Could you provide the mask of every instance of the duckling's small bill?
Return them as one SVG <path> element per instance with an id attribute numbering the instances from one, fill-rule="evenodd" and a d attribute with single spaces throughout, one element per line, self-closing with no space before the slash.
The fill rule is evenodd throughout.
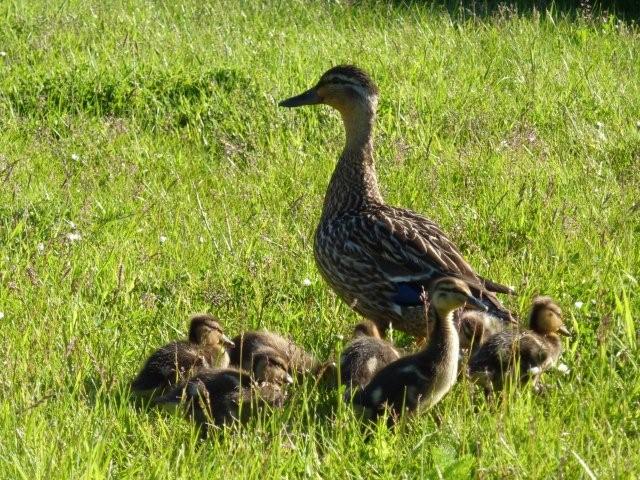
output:
<path id="1" fill-rule="evenodd" d="M 290 108 L 307 105 L 312 105 L 320 103 L 321 99 L 314 88 L 312 88 L 296 96 L 291 97 L 280 102 L 278 106 Z"/>

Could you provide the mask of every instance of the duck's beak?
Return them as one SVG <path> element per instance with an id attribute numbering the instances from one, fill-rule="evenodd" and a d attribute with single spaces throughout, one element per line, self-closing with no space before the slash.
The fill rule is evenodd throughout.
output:
<path id="1" fill-rule="evenodd" d="M 302 106 L 307 105 L 312 105 L 320 103 L 322 99 L 317 93 L 316 88 L 314 87 L 296 96 L 294 96 L 280 102 L 278 106 L 290 108 Z"/>
<path id="2" fill-rule="evenodd" d="M 477 310 L 483 311 L 487 312 L 488 308 L 485 304 L 478 299 L 472 296 L 468 296 L 467 299 L 467 307 L 470 308 Z"/>
<path id="3" fill-rule="evenodd" d="M 565 325 L 563 325 L 558 329 L 558 333 L 559 333 L 565 336 L 570 337 L 572 336 L 571 332 L 567 329 Z"/>
<path id="4" fill-rule="evenodd" d="M 235 347 L 235 343 L 230 338 L 223 334 L 221 337 L 222 343 L 230 347 Z"/>

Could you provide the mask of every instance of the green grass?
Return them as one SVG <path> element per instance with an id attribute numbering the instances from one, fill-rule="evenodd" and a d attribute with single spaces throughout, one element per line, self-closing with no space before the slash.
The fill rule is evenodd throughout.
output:
<path id="1" fill-rule="evenodd" d="M 298 478 L 468 478 L 589 478 L 629 478 L 640 473 L 640 381 L 638 320 L 640 307 L 640 31 L 616 17 L 557 9 L 520 14 L 502 7 L 483 17 L 429 3 L 389 6 L 384 3 L 187 1 L 182 2 L 98 1 L 22 2 L 0 2 L 0 113 L 0 349 L 0 478 Z M 533 294 L 549 294 L 560 302 L 575 336 L 566 346 L 565 361 L 572 369 L 570 376 L 547 375 L 547 394 L 541 398 L 528 391 L 510 392 L 503 402 L 488 406 L 466 382 L 460 382 L 431 415 L 418 416 L 397 433 L 378 428 L 366 442 L 348 406 L 310 386 L 298 388 L 289 406 L 242 429 L 199 441 L 195 429 L 181 418 L 135 407 L 128 397 L 128 382 L 150 349 L 183 334 L 189 313 L 208 310 L 222 318 L 229 334 L 263 326 L 287 334 L 323 358 L 332 354 L 357 318 L 324 284 L 313 263 L 312 238 L 326 186 L 344 137 L 338 117 L 326 107 L 284 111 L 276 101 L 311 86 L 328 66 L 354 61 L 370 71 L 382 90 L 376 144 L 380 181 L 388 202 L 421 211 L 441 224 L 480 273 L 518 288 L 521 296 L 504 301 L 524 313 Z"/>

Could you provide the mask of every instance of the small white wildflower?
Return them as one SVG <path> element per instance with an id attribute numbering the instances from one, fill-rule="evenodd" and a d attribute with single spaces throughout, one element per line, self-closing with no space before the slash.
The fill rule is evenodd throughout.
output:
<path id="1" fill-rule="evenodd" d="M 205 242 L 204 237 L 200 236 L 198 240 L 199 240 L 199 243 L 203 244 Z"/>
<path id="2" fill-rule="evenodd" d="M 527 371 L 532 375 L 537 375 L 541 373 L 541 368 L 537 366 L 531 368 Z"/>
<path id="3" fill-rule="evenodd" d="M 584 303 L 581 301 L 576 301 L 574 304 L 575 308 L 577 309 L 581 309 L 583 307 Z"/>
<path id="4" fill-rule="evenodd" d="M 69 221 L 67 222 L 71 229 L 75 230 L 77 229 L 77 225 L 72 221 Z"/>
<path id="5" fill-rule="evenodd" d="M 600 121 L 597 121 L 595 124 L 595 125 L 598 130 L 602 130 L 604 127 L 604 123 Z"/>
<path id="6" fill-rule="evenodd" d="M 336 337 L 339 341 L 343 341 L 344 339 L 344 335 L 340 334 L 337 334 Z"/>
<path id="7" fill-rule="evenodd" d="M 167 237 L 163 235 L 160 235 L 159 240 L 161 244 L 165 243 L 167 241 Z"/>
<path id="8" fill-rule="evenodd" d="M 74 153 L 71 155 L 71 159 L 74 161 L 78 161 L 79 159 L 80 158 L 78 154 Z"/>
<path id="9" fill-rule="evenodd" d="M 637 121 L 636 122 L 636 128 L 640 130 L 640 120 L 639 120 Z"/>
<path id="10" fill-rule="evenodd" d="M 81 240 L 82 238 L 81 234 L 77 232 L 71 232 L 66 235 L 66 239 L 71 243 Z"/>
<path id="11" fill-rule="evenodd" d="M 312 283 L 310 279 L 306 278 L 302 281 L 302 285 L 308 287 L 309 285 L 310 287 Z"/>
<path id="12" fill-rule="evenodd" d="M 596 300 L 594 299 L 592 299 L 591 302 L 592 305 L 596 305 Z"/>
<path id="13" fill-rule="evenodd" d="M 45 249 L 45 247 L 43 243 L 39 243 L 37 246 L 37 250 L 40 252 L 43 252 Z"/>
<path id="14" fill-rule="evenodd" d="M 3 319 L 5 315 L 4 316 L 4 312 L 0 311 L 0 319 Z"/>
<path id="15" fill-rule="evenodd" d="M 556 368 L 558 371 L 566 375 L 570 373 L 570 369 L 569 368 L 566 364 L 562 363 L 560 363 Z"/>
<path id="16" fill-rule="evenodd" d="M 0 57 L 6 57 L 7 55 L 8 54 L 4 51 L 0 51 Z"/>

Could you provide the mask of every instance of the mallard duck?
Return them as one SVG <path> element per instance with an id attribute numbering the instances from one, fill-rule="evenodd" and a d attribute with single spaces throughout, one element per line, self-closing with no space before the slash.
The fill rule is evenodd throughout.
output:
<path id="1" fill-rule="evenodd" d="M 364 321 L 355 326 L 352 340 L 342 352 L 340 359 L 340 369 L 341 383 L 347 386 L 347 398 L 350 398 L 351 387 L 365 387 L 377 372 L 390 363 L 400 358 L 400 354 L 392 344 L 382 339 L 376 324 L 370 321 Z"/>
<path id="2" fill-rule="evenodd" d="M 314 248 L 315 260 L 322 275 L 333 290 L 351 307 L 366 318 L 374 321 L 383 332 L 392 322 L 394 328 L 416 336 L 425 335 L 426 317 L 421 295 L 434 280 L 445 277 L 456 277 L 470 281 L 473 294 L 487 306 L 491 314 L 506 321 L 513 321 L 513 317 L 492 292 L 513 293 L 512 289 L 479 276 L 465 260 L 458 249 L 434 222 L 410 210 L 386 205 L 379 190 L 373 154 L 373 134 L 378 96 L 378 89 L 368 74 L 356 66 L 340 65 L 326 71 L 315 86 L 303 93 L 280 102 L 282 107 L 298 107 L 303 105 L 326 104 L 338 110 L 342 117 L 346 134 L 346 143 L 330 181 L 325 197 L 321 218 L 315 234 Z"/>
<path id="3" fill-rule="evenodd" d="M 470 352 L 474 352 L 490 337 L 508 328 L 504 322 L 497 318 L 487 313 L 475 310 L 466 310 L 459 316 L 458 325 L 458 331 L 460 344 L 460 348 Z"/>
<path id="4" fill-rule="evenodd" d="M 391 415 L 389 419 L 392 424 L 405 410 L 411 412 L 419 407 L 426 409 L 438 403 L 456 382 L 459 356 L 459 343 L 452 313 L 457 309 L 466 306 L 486 310 L 487 306 L 473 295 L 468 285 L 459 279 L 445 277 L 434 282 L 429 292 L 430 302 L 427 312 L 429 319 L 435 326 L 428 345 L 422 351 L 402 358 L 391 363 L 378 372 L 367 386 L 355 393 L 353 401 L 356 408 L 362 411 L 365 417 L 375 419 L 387 409 Z"/>
<path id="5" fill-rule="evenodd" d="M 497 390 L 501 390 L 506 380 L 513 374 L 521 382 L 532 380 L 535 387 L 542 372 L 555 365 L 562 353 L 562 343 L 558 334 L 569 336 L 570 333 L 565 326 L 562 319 L 562 312 L 559 306 L 549 297 L 536 297 L 533 302 L 529 317 L 530 330 L 521 331 L 513 330 L 501 332 L 489 338 L 473 355 L 469 363 L 469 373 L 471 378 L 483 385 L 487 394 Z"/>
<path id="6" fill-rule="evenodd" d="M 216 369 L 204 368 L 188 379 L 174 387 L 170 392 L 155 400 L 158 405 L 172 407 L 182 403 L 186 404 L 189 416 L 199 425 L 209 425 L 222 426 L 238 420 L 244 423 L 253 411 L 252 406 L 263 404 L 279 407 L 284 403 L 284 396 L 278 386 L 266 383 L 259 386 L 251 377 L 250 373 L 237 369 Z"/>
<path id="7" fill-rule="evenodd" d="M 302 375 L 306 373 L 312 373 L 319 366 L 316 359 L 290 340 L 271 332 L 265 331 L 244 332 L 233 339 L 234 346 L 230 351 L 230 365 L 253 372 L 254 378 L 260 382 L 264 381 L 277 384 L 293 383 L 293 375 Z"/>
<path id="8" fill-rule="evenodd" d="M 191 317 L 188 340 L 172 342 L 155 351 L 148 359 L 141 370 L 131 384 L 132 390 L 138 393 L 150 392 L 164 389 L 178 382 L 199 368 L 206 367 L 225 367 L 229 365 L 229 355 L 226 347 L 233 347 L 233 342 L 224 335 L 222 327 L 214 316 L 206 314 L 199 314 Z"/>

